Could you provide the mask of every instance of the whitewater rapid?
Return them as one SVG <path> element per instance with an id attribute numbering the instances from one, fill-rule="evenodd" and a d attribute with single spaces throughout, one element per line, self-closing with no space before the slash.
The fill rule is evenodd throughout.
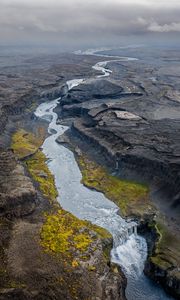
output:
<path id="1" fill-rule="evenodd" d="M 45 119 L 49 122 L 49 126 L 48 130 L 50 135 L 45 141 L 42 147 L 43 152 L 47 158 L 47 164 L 55 179 L 55 183 L 58 191 L 58 197 L 57 199 L 63 208 L 81 219 L 88 220 L 108 230 L 113 236 L 114 245 L 111 254 L 111 260 L 121 266 L 127 278 L 128 284 L 127 283 L 126 295 L 128 300 L 168 300 L 172 299 L 165 294 L 161 288 L 149 280 L 143 273 L 144 266 L 147 256 L 147 244 L 145 239 L 137 234 L 137 224 L 134 222 L 128 222 L 119 215 L 119 209 L 114 203 L 109 200 L 101 193 L 86 188 L 81 182 L 82 176 L 74 156 L 73 152 L 56 142 L 57 137 L 63 134 L 69 128 L 55 123 L 57 120 L 57 115 L 54 110 L 61 98 L 54 101 L 43 103 L 36 109 L 35 114 L 37 117 Z M 102 77 L 107 76 L 112 72 L 106 66 L 107 62 L 99 63 L 94 66 L 95 70 L 102 71 Z M 69 89 L 83 83 L 83 79 L 77 79 L 66 82 Z"/>

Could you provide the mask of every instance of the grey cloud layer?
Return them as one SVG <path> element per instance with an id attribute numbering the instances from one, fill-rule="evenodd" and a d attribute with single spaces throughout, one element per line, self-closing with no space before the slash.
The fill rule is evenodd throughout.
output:
<path id="1" fill-rule="evenodd" d="M 82 39 L 89 36 L 97 38 L 103 34 L 109 36 L 117 36 L 125 34 L 143 34 L 149 32 L 157 32 L 161 33 L 176 32 L 180 32 L 180 23 L 179 19 L 180 13 L 180 1 L 174 0 L 170 1 L 162 0 L 157 1 L 153 0 L 93 0 L 53 0 L 49 1 L 45 0 L 0 0 L 0 37 L 1 41 L 17 39 L 25 40 L 26 39 L 53 39 L 57 38 L 61 39 L 69 37 L 78 37 Z"/>

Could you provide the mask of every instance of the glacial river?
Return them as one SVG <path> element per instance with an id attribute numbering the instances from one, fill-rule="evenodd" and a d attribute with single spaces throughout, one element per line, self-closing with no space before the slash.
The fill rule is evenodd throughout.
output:
<path id="1" fill-rule="evenodd" d="M 75 159 L 74 155 L 70 150 L 56 142 L 57 137 L 63 134 L 69 128 L 55 123 L 57 120 L 57 115 L 54 110 L 61 98 L 56 100 L 40 104 L 35 113 L 37 117 L 45 119 L 49 121 L 49 126 L 48 130 L 50 135 L 45 141 L 42 147 L 44 153 L 48 159 L 47 164 L 55 178 L 55 182 L 59 195 L 58 200 L 62 207 L 76 216 L 81 219 L 88 220 L 108 230 L 113 236 L 114 245 L 111 254 L 111 260 L 121 266 L 127 278 L 128 284 L 127 283 L 126 295 L 128 300 L 169 300 L 173 298 L 166 295 L 162 289 L 147 278 L 143 272 L 144 264 L 147 257 L 147 244 L 145 239 L 137 234 L 137 224 L 134 222 L 128 222 L 118 215 L 119 208 L 114 203 L 109 200 L 101 193 L 89 189 L 81 184 L 82 175 Z M 108 62 L 98 62 L 93 68 L 102 72 L 101 77 L 109 76 L 112 71 L 105 67 Z M 82 79 L 77 79 L 67 82 L 69 90 L 83 82 Z M 123 61 L 133 60 L 130 58 L 122 58 Z"/>

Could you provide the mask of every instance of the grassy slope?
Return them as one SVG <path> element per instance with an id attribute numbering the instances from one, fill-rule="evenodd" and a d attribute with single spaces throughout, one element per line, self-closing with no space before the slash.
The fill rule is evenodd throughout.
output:
<path id="1" fill-rule="evenodd" d="M 43 141 L 44 137 L 44 132 L 43 128 L 39 127 L 37 132 L 36 137 L 33 133 L 25 131 L 26 130 L 21 129 L 15 132 L 15 133 L 12 138 L 12 144 L 11 146 L 15 153 L 18 157 L 19 159 L 23 159 L 35 153 L 41 145 Z"/>
<path id="2" fill-rule="evenodd" d="M 88 187 L 93 188 L 99 191 L 105 193 L 106 197 L 113 201 L 120 207 L 122 215 L 127 216 L 131 215 L 140 216 L 146 212 L 151 211 L 151 206 L 149 201 L 148 192 L 148 187 L 142 184 L 131 182 L 126 180 L 122 180 L 117 177 L 110 175 L 107 170 L 93 161 L 89 160 L 86 156 L 78 156 L 78 162 L 82 172 L 82 182 Z"/>

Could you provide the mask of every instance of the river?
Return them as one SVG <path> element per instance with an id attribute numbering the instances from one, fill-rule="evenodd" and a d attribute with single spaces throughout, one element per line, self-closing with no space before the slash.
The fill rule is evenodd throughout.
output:
<path id="1" fill-rule="evenodd" d="M 166 295 L 164 291 L 145 276 L 143 272 L 144 266 L 147 256 L 147 244 L 145 239 L 137 234 L 137 224 L 134 222 L 128 222 L 118 214 L 119 209 L 114 203 L 109 200 L 101 193 L 89 189 L 81 184 L 81 180 L 82 176 L 74 155 L 70 150 L 56 142 L 57 137 L 63 134 L 69 128 L 55 123 L 57 120 L 57 115 L 54 110 L 61 98 L 52 101 L 43 103 L 36 109 L 35 114 L 37 117 L 45 119 L 49 121 L 49 125 L 48 129 L 50 136 L 47 137 L 42 147 L 44 153 L 48 159 L 47 164 L 55 178 L 55 182 L 58 192 L 58 200 L 62 207 L 76 216 L 81 219 L 88 220 L 108 230 L 113 236 L 114 245 L 111 254 L 111 260 L 121 266 L 127 278 L 127 283 L 126 296 L 128 300 L 167 300 L 174 299 Z M 112 71 L 106 67 L 107 62 L 98 62 L 93 68 L 103 73 L 99 77 L 108 77 Z M 75 79 L 67 82 L 69 90 L 78 85 L 83 83 L 83 79 Z M 122 58 L 123 61 L 135 60 L 130 58 Z M 122 60 L 119 57 L 118 61 Z"/>

